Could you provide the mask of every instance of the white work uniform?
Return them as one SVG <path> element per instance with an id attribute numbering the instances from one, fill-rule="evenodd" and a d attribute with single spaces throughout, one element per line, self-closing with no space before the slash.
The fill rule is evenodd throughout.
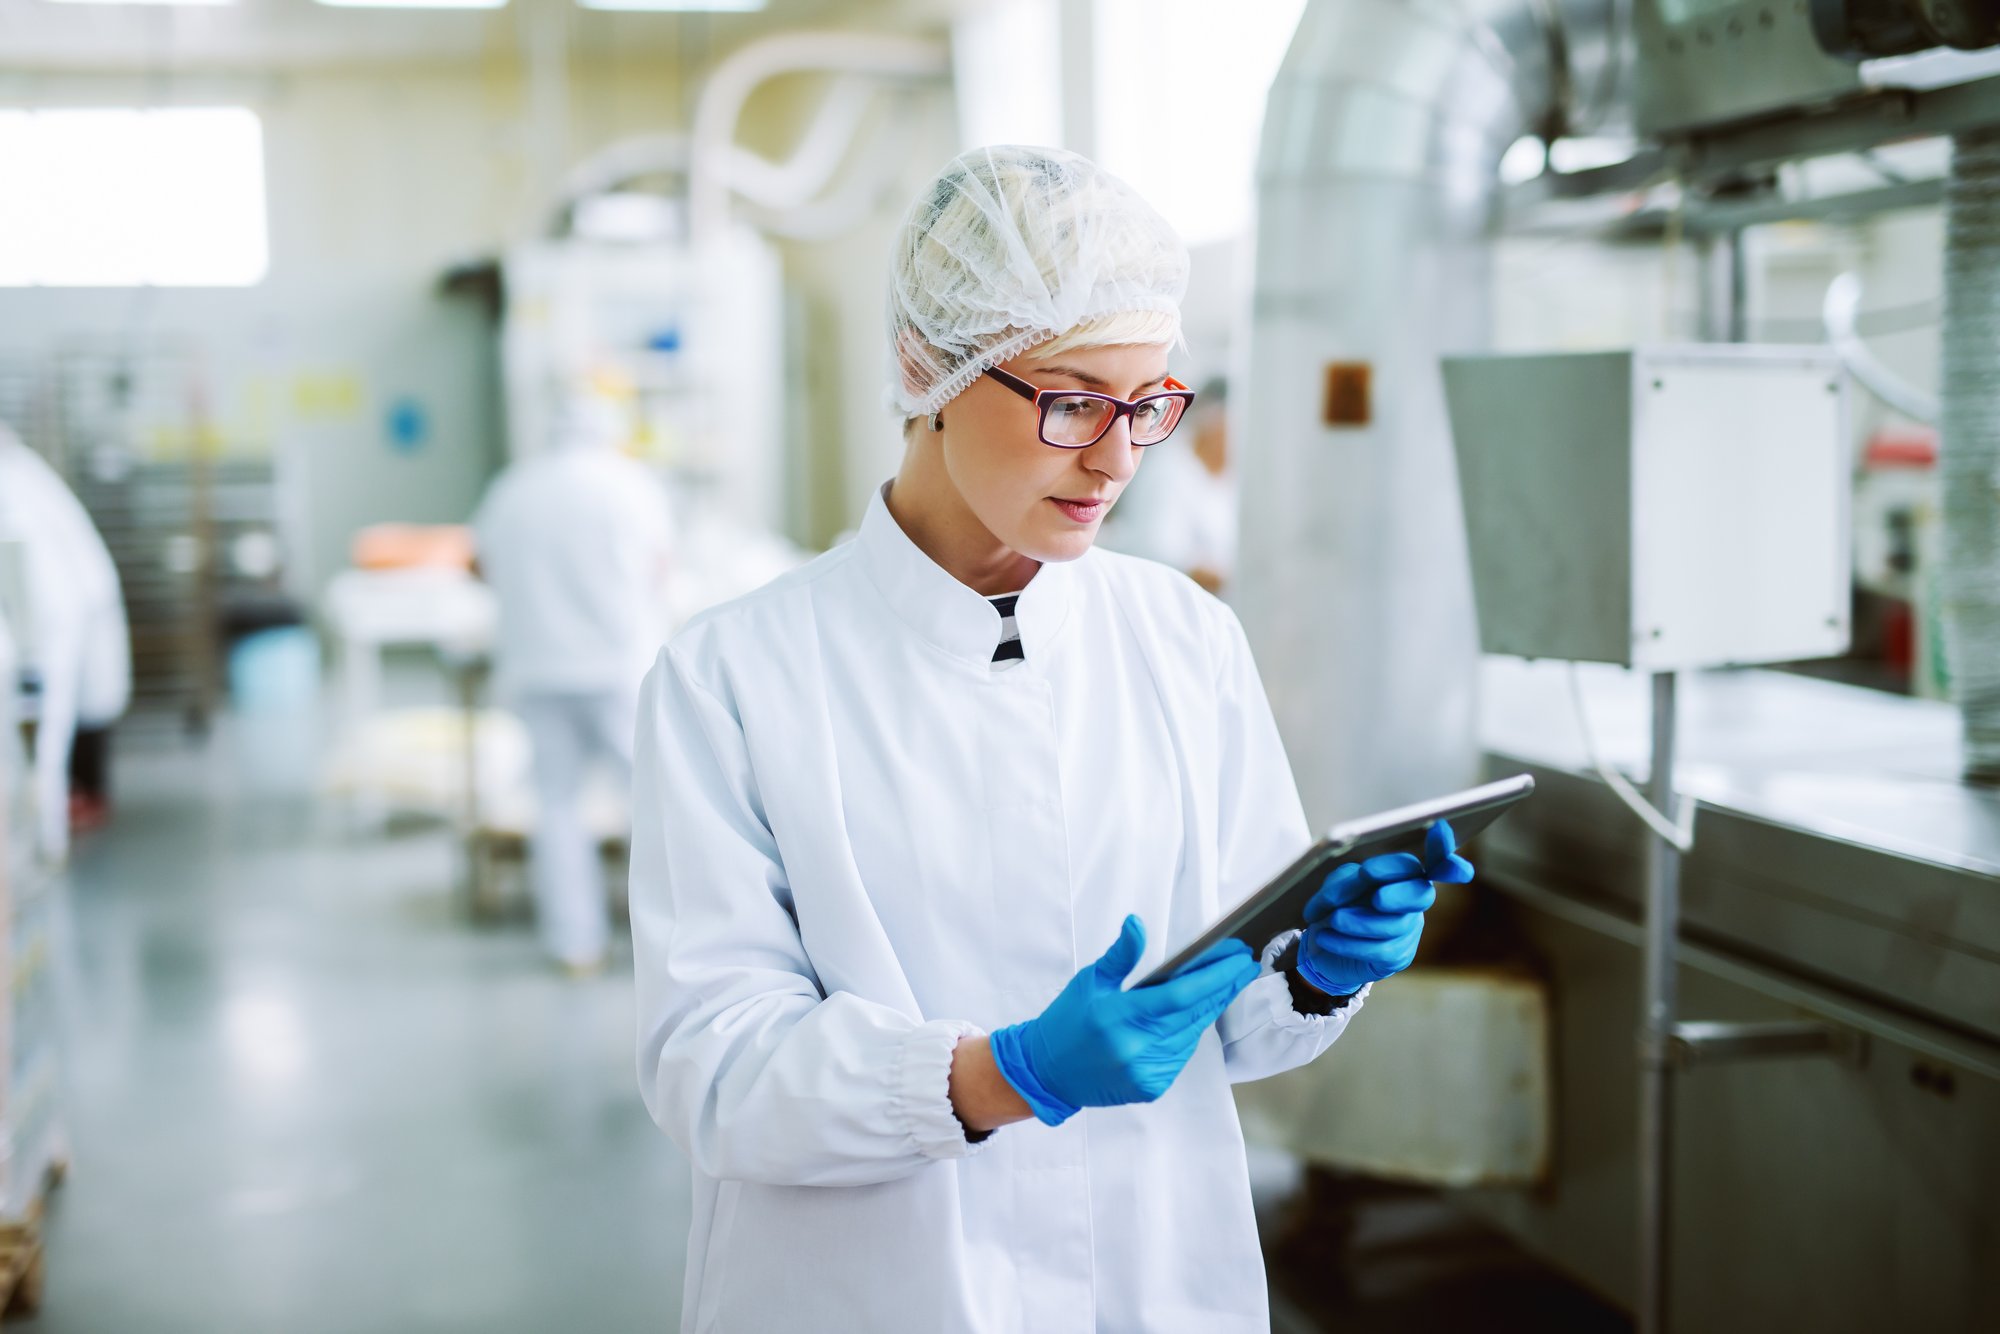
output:
<path id="1" fill-rule="evenodd" d="M 481 572 L 494 587 L 500 607 L 495 676 L 530 734 L 537 800 L 531 870 L 543 940 L 555 958 L 581 966 L 602 956 L 609 940 L 609 920 L 601 865 L 578 801 L 592 766 L 608 768 L 622 792 L 629 782 L 634 702 L 639 681 L 664 637 L 664 576 L 673 538 L 667 495 L 651 470 L 609 448 L 581 446 L 555 451 L 511 466 L 493 485 L 474 522 Z"/>
<path id="2" fill-rule="evenodd" d="M 1206 1036 L 1175 1086 L 1155 1104 L 1085 1110 L 1056 1129 L 1025 1121 L 970 1144 L 948 1102 L 949 1061 L 960 1038 L 1033 1017 L 1139 913 L 1150 933 L 1142 971 L 1296 856 L 1310 841 L 1290 771 L 1242 632 L 1230 610 L 1163 566 L 1101 550 L 1038 570 L 1015 607 L 1025 660 L 994 672 L 1000 614 L 910 542 L 877 495 L 856 538 L 753 594 L 694 618 L 658 658 L 640 702 L 632 878 L 641 1085 L 653 1117 L 690 1156 L 696 1186 L 682 1329 L 935 1334 L 1267 1331 L 1266 1288 L 1231 1086 L 1308 1062 L 1337 1036 L 1359 1003 L 1324 1018 L 1296 1014 L 1284 978 L 1265 970 Z"/>
<path id="3" fill-rule="evenodd" d="M 473 522 L 481 572 L 495 590 L 500 606 L 496 663 L 499 687 L 506 693 L 634 691 L 665 636 L 663 578 L 672 543 L 671 511 L 663 485 L 648 467 L 606 446 L 563 447 L 510 466 L 494 481 Z"/>
<path id="4" fill-rule="evenodd" d="M 0 427 L 0 541 L 20 541 L 26 548 L 26 588 L 30 623 L 20 636 L 30 646 L 41 684 L 33 761 L 40 849 L 46 857 L 58 861 L 67 854 L 69 762 L 77 723 L 105 727 L 125 711 L 131 694 L 131 651 L 120 582 L 112 556 L 83 506 L 51 466 Z"/>

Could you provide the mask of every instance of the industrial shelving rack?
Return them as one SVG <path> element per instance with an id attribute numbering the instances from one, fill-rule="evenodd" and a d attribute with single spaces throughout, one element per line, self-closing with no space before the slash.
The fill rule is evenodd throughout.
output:
<path id="1" fill-rule="evenodd" d="M 26 782 L 25 726 L 17 720 L 18 671 L 6 648 L 12 638 L 0 633 L 0 1314 L 32 1313 L 41 1301 L 43 1266 L 41 1219 L 44 1196 L 66 1167 L 67 1149 L 60 1108 L 60 1033 L 55 976 L 60 881 L 38 858 L 31 783 Z M 0 632 L 6 629 L 7 606 L 0 602 Z M 17 549 L 0 546 L 0 565 Z"/>

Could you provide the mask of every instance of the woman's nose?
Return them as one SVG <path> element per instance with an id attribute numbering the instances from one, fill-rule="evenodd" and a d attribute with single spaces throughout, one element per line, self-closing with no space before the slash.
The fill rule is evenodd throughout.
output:
<path id="1" fill-rule="evenodd" d="M 1122 416 L 1115 420 L 1105 434 L 1083 451 L 1083 465 L 1092 470 L 1118 481 L 1128 480 L 1136 473 L 1138 449 L 1131 442 L 1129 420 Z"/>

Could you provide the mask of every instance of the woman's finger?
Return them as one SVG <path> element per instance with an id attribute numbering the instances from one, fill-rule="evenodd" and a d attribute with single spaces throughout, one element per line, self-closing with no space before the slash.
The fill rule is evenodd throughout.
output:
<path id="1" fill-rule="evenodd" d="M 1304 912 L 1304 920 L 1309 923 L 1329 917 L 1335 909 L 1347 903 L 1357 901 L 1365 897 L 1370 887 L 1363 881 L 1361 865 L 1354 863 L 1343 863 L 1335 868 L 1324 880 L 1321 887 L 1308 902 Z"/>
<path id="2" fill-rule="evenodd" d="M 1414 855 L 1409 853 L 1391 853 L 1369 858 L 1362 865 L 1363 876 L 1377 886 L 1403 880 L 1427 878 L 1423 863 Z"/>
<path id="3" fill-rule="evenodd" d="M 1153 1017 L 1162 1018 L 1197 1008 L 1215 995 L 1226 994 L 1231 997 L 1262 970 L 1246 951 L 1219 955 L 1205 962 L 1194 964 L 1162 984 L 1125 993 L 1139 1011 Z"/>
<path id="4" fill-rule="evenodd" d="M 1423 860 L 1427 866 L 1435 864 L 1454 854 L 1457 846 L 1455 832 L 1447 820 L 1438 820 L 1427 830 Z"/>
<path id="5" fill-rule="evenodd" d="M 1427 834 L 1423 861 L 1426 877 L 1435 883 L 1469 884 L 1473 877 L 1473 867 L 1466 859 L 1456 854 L 1456 837 L 1448 822 L 1441 820 L 1433 825 Z"/>
<path id="6" fill-rule="evenodd" d="M 1194 998 L 1182 1007 L 1148 1011 L 1145 1023 L 1155 1032 L 1170 1032 L 1188 1028 L 1201 1029 L 1214 1022 L 1247 986 L 1261 975 L 1261 967 L 1245 959 L 1232 971 L 1223 974 L 1220 985 Z"/>
<path id="7" fill-rule="evenodd" d="M 1395 939 L 1410 931 L 1415 924 L 1414 915 L 1394 912 L 1379 912 L 1359 907 L 1347 907 L 1337 911 L 1330 922 L 1331 928 L 1346 937 L 1375 940 Z"/>
<path id="8" fill-rule="evenodd" d="M 1381 887 L 1371 896 L 1367 906 L 1380 913 L 1402 914 L 1427 912 L 1435 903 L 1436 891 L 1431 881 L 1418 879 L 1395 882 Z"/>

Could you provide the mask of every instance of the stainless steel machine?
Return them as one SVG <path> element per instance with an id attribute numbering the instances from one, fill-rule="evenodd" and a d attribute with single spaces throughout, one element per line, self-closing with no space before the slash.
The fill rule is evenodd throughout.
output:
<path id="1" fill-rule="evenodd" d="M 1537 775 L 1541 794 L 1481 847 L 1482 870 L 1549 997 L 1554 1126 L 1547 1175 L 1533 1186 L 1471 1189 L 1462 1198 L 1530 1247 L 1636 1313 L 1641 1330 L 1973 1328 L 1990 1321 L 2000 1257 L 2000 790 L 2000 585 L 2000 67 L 1960 54 L 2000 44 L 1994 0 L 1319 0 L 1309 6 L 1270 98 L 1262 156 L 1253 326 L 1244 369 L 1245 534 L 1238 599 L 1316 823 L 1522 767 Z M 1693 670 L 1770 656 L 1578 652 L 1557 643 L 1628 614 L 1548 598 L 1547 648 L 1494 634 L 1523 622 L 1472 575 L 1482 531 L 1606 521 L 1587 496 L 1512 515 L 1489 505 L 1495 473 L 1461 489 L 1441 367 L 1488 344 L 1494 239 L 1551 215 L 1628 223 L 1631 194 L 1675 186 L 1672 222 L 1700 256 L 1706 337 L 1742 339 L 1744 227 L 1943 200 L 1948 220 L 1942 414 L 1947 498 L 1945 570 L 1955 705 L 1896 698 L 1763 669 Z M 1785 164 L 1923 136 L 1953 139 L 1950 176 L 1812 195 Z M 1627 142 L 1622 161 L 1503 187 L 1498 164 L 1512 144 L 1585 135 Z M 1599 774 L 1622 767 L 1647 775 L 1652 803 L 1672 817 L 1699 803 L 1687 854 L 1621 803 Z M 1797 507 L 1843 504 L 1819 469 Z M 1531 396 L 1546 365 L 1512 368 L 1515 391 Z M 1625 666 L 1480 658 L 1486 649 Z"/>

